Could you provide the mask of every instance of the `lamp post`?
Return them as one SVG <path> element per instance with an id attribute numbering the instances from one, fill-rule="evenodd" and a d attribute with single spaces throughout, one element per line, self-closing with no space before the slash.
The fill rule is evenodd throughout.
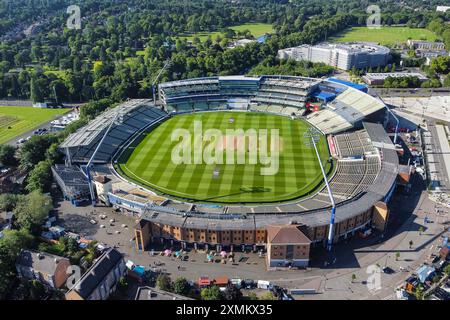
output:
<path id="1" fill-rule="evenodd" d="M 320 166 L 327 189 L 330 200 L 332 207 L 329 228 L 327 243 L 327 251 L 331 252 L 332 248 L 333 238 L 333 232 L 334 222 L 335 218 L 336 206 L 332 193 L 328 180 L 326 173 L 321 160 L 320 155 L 317 148 L 316 143 L 320 140 L 321 134 L 318 130 L 312 127 L 306 131 L 304 135 L 304 142 L 309 148 L 314 147 L 315 152 Z"/>

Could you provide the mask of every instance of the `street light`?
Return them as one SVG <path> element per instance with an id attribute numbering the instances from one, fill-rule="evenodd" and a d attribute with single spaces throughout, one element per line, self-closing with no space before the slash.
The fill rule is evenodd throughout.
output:
<path id="1" fill-rule="evenodd" d="M 333 230 L 335 217 L 336 205 L 332 193 L 328 180 L 326 173 L 321 160 L 320 155 L 317 148 L 316 143 L 320 140 L 321 134 L 318 130 L 311 126 L 304 134 L 304 142 L 308 148 L 314 147 L 316 154 L 326 186 L 332 207 L 329 228 L 327 246 L 327 251 L 331 252 L 332 248 L 333 238 Z"/>

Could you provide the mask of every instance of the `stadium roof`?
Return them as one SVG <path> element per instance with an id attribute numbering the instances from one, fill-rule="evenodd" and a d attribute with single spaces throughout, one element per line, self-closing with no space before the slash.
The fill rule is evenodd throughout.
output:
<path id="1" fill-rule="evenodd" d="M 355 83 L 348 81 L 343 80 L 335 78 L 329 78 L 326 80 L 333 82 L 346 85 L 347 86 L 354 88 L 358 90 L 363 91 L 367 90 L 367 86 L 360 84 Z"/>
<path id="2" fill-rule="evenodd" d="M 117 115 L 119 119 L 132 110 L 145 104 L 153 104 L 152 100 L 148 99 L 133 99 L 125 102 L 117 106 L 106 111 L 98 116 L 87 125 L 79 129 L 74 133 L 68 136 L 65 140 L 60 146 L 62 148 L 68 148 L 75 147 L 86 146 L 96 139 L 99 134 L 108 127 Z"/>

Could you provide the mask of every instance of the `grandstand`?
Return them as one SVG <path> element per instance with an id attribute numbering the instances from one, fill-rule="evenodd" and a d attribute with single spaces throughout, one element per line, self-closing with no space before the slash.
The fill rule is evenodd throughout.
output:
<path id="1" fill-rule="evenodd" d="M 134 100 L 130 100 L 114 108 L 108 110 L 85 126 L 69 136 L 60 146 L 66 153 L 67 158 L 70 163 L 87 163 L 92 156 L 95 149 L 99 143 L 107 129 L 111 124 L 111 129 L 102 144 L 94 160 L 94 163 L 105 163 L 109 161 L 114 153 L 132 136 L 152 124 L 165 118 L 167 114 L 152 105 L 151 100 L 139 99 Z M 112 122 L 116 119 L 115 123 Z"/>
<path id="2" fill-rule="evenodd" d="M 261 78 L 258 94 L 250 101 L 263 104 L 276 104 L 282 106 L 287 106 L 299 109 L 304 108 L 309 93 L 316 87 L 319 82 L 315 79 L 296 77 L 276 77 L 266 76 Z"/>
<path id="3" fill-rule="evenodd" d="M 326 134 L 336 133 L 344 131 L 359 125 L 366 117 L 386 107 L 383 102 L 359 90 L 349 87 L 344 91 L 337 95 L 333 101 L 327 104 L 325 109 L 319 111 L 307 116 L 307 120 L 316 127 Z"/>
<path id="4" fill-rule="evenodd" d="M 334 137 L 338 157 L 343 158 L 357 157 L 361 157 L 365 155 L 370 155 L 375 154 L 375 149 L 366 131 L 364 130 L 354 132 L 339 134 Z"/>
<path id="5" fill-rule="evenodd" d="M 66 166 L 57 164 L 51 168 L 53 177 L 63 193 L 64 198 L 74 203 L 79 202 L 90 199 L 90 193 L 87 178 L 78 167 L 72 166 Z"/>
<path id="6" fill-rule="evenodd" d="M 257 77 L 235 76 L 223 76 L 219 77 L 201 78 L 164 83 L 159 86 L 159 96 L 166 111 L 187 112 L 202 111 L 224 109 L 248 109 L 252 111 L 273 113 L 291 116 L 303 116 L 306 111 L 306 103 L 311 100 L 318 100 L 323 102 L 323 109 L 306 116 L 306 120 L 325 134 L 342 132 L 359 125 L 367 117 L 384 108 L 384 104 L 379 100 L 366 94 L 361 87 L 351 83 L 331 78 L 327 80 L 289 76 L 265 76 Z"/>

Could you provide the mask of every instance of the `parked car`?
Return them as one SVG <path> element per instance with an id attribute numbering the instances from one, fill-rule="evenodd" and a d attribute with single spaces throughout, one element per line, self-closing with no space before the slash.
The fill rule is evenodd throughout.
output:
<path id="1" fill-rule="evenodd" d="M 254 280 L 250 279 L 245 279 L 243 282 L 243 284 L 244 288 L 249 289 L 254 289 L 256 286 L 256 284 Z"/>
<path id="2" fill-rule="evenodd" d="M 383 273 L 388 274 L 392 274 L 396 272 L 392 269 L 393 268 L 388 267 L 385 267 L 382 269 Z"/>

